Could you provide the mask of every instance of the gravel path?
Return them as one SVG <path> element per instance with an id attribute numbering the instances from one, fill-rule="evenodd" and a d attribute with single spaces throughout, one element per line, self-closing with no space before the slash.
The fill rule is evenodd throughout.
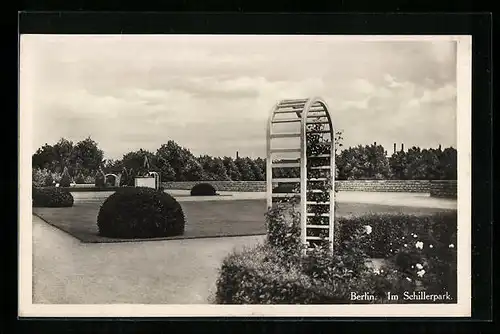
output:
<path id="1" fill-rule="evenodd" d="M 66 304 L 116 304 L 123 303 L 146 304 L 206 304 L 214 290 L 217 272 L 222 260 L 232 249 L 256 244 L 265 238 L 262 236 L 165 241 L 138 243 L 104 244 L 84 244 L 61 231 L 45 223 L 37 217 L 33 215 L 33 303 Z"/>

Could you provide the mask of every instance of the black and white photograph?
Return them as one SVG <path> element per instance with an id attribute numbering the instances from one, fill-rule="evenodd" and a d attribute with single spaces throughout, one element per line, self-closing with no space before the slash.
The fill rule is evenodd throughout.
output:
<path id="1" fill-rule="evenodd" d="M 471 36 L 281 35 L 92 35 L 28 34 L 20 36 L 20 250 L 19 313 L 31 316 L 183 316 L 471 316 L 471 180 Z"/>

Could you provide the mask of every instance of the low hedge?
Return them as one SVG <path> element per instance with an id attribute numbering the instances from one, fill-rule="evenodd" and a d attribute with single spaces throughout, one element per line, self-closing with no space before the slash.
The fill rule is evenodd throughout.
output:
<path id="1" fill-rule="evenodd" d="M 211 184 L 207 183 L 199 183 L 192 187 L 191 191 L 190 192 L 191 196 L 215 196 L 216 194 L 216 190 Z"/>
<path id="2" fill-rule="evenodd" d="M 418 241 L 424 242 L 427 245 L 432 245 L 435 250 L 444 246 L 446 248 L 451 244 L 456 245 L 457 219 L 457 212 L 452 210 L 429 214 L 407 214 L 399 213 L 367 214 L 363 215 L 338 218 L 336 225 L 338 238 L 345 239 L 353 235 L 354 231 L 362 227 L 369 226 L 370 233 L 359 240 L 358 247 L 362 247 L 367 254 L 373 258 L 386 258 L 394 255 L 406 244 L 414 245 Z"/>
<path id="3" fill-rule="evenodd" d="M 145 238 L 164 237 L 180 235 L 184 234 L 185 222 L 185 217 L 181 205 L 170 194 L 150 188 L 140 187 L 125 187 L 119 189 L 105 200 L 100 209 L 97 219 L 97 223 L 100 235 L 115 238 Z"/>
<path id="4" fill-rule="evenodd" d="M 73 206 L 74 202 L 74 198 L 68 190 L 55 187 L 40 188 L 32 187 L 32 203 L 33 207 L 69 207 Z"/>

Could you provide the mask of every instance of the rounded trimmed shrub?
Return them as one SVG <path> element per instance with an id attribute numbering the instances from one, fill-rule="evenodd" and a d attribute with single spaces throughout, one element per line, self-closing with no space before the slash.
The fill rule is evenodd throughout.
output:
<path id="1" fill-rule="evenodd" d="M 74 199 L 72 195 L 68 190 L 54 187 L 49 188 L 32 188 L 32 203 L 33 207 L 71 207 L 74 203 Z"/>
<path id="2" fill-rule="evenodd" d="M 97 219 L 97 223 L 100 235 L 113 238 L 145 238 L 164 237 L 180 235 L 184 234 L 185 222 L 185 217 L 181 205 L 169 194 L 151 188 L 141 187 L 125 187 L 119 189 L 113 194 L 107 198 L 101 206 Z"/>
<path id="3" fill-rule="evenodd" d="M 207 183 L 199 183 L 194 186 L 191 190 L 191 196 L 212 196 L 216 195 L 216 190 L 211 184 Z"/>

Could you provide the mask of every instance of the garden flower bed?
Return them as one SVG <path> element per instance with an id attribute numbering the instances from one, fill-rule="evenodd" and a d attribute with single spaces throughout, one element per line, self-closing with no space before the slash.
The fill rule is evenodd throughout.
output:
<path id="1" fill-rule="evenodd" d="M 217 285 L 216 302 L 222 304 L 341 304 L 364 303 L 456 303 L 457 258 L 456 241 L 457 213 L 453 211 L 425 214 L 383 213 L 342 217 L 338 219 L 335 245 L 333 253 L 324 245 L 306 254 L 302 252 L 300 241 L 300 230 L 298 214 L 283 214 L 284 207 L 270 210 L 267 219 L 267 239 L 264 244 L 231 254 L 223 261 Z M 374 268 L 369 265 L 372 258 L 382 259 L 383 266 Z"/>

